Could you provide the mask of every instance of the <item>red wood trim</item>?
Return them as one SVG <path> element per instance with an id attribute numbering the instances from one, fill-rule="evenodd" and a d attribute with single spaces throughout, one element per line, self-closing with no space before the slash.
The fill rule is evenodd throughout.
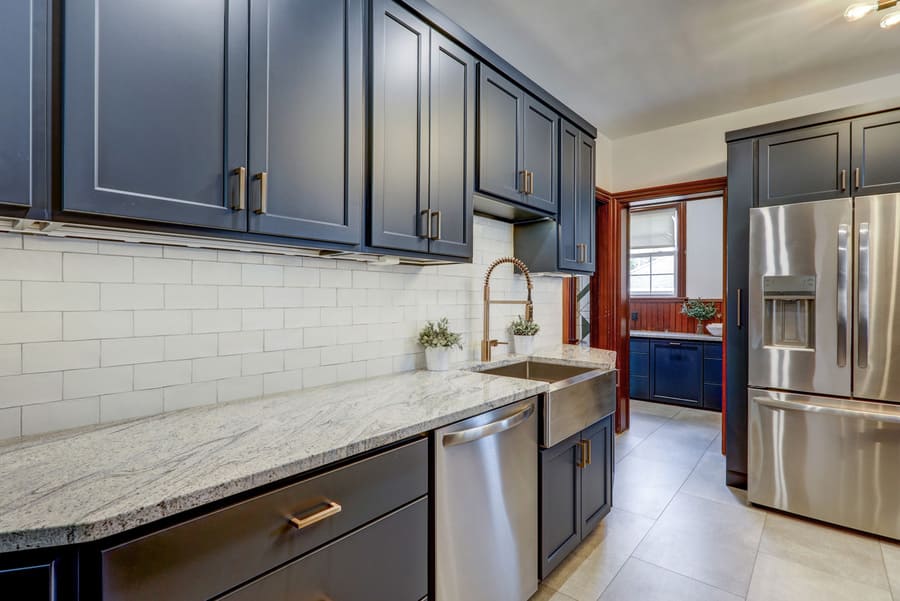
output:
<path id="1" fill-rule="evenodd" d="M 563 296 L 563 344 L 576 344 L 579 342 L 576 335 L 577 305 L 577 281 L 575 277 L 568 277 L 563 280 L 562 292 Z"/>
<path id="2" fill-rule="evenodd" d="M 719 177 L 660 186 L 650 187 L 615 193 L 612 195 L 622 203 L 626 204 L 640 200 L 681 196 L 696 194 L 718 192 L 725 190 L 727 186 L 727 177 Z"/>

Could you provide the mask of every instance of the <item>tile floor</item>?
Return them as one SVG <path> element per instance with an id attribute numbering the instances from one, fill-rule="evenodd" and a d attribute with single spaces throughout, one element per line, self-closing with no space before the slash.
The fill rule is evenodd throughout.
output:
<path id="1" fill-rule="evenodd" d="M 531 601 L 860 601 L 900 601 L 900 546 L 851 532 L 747 506 L 744 492 L 724 486 L 725 458 L 721 455 L 720 414 L 632 401 L 632 429 L 617 437 L 614 508 L 598 528 L 543 584 Z"/>

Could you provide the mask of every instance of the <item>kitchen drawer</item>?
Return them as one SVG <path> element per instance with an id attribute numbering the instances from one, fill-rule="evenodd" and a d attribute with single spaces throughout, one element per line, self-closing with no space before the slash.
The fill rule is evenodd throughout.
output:
<path id="1" fill-rule="evenodd" d="M 649 367 L 649 354 L 644 353 L 630 352 L 629 371 L 631 376 L 641 376 L 645 377 L 649 375 L 650 368 Z"/>
<path id="2" fill-rule="evenodd" d="M 104 551 L 101 559 L 103 599 L 120 601 L 201 599 L 212 597 L 335 539 L 426 494 L 428 490 L 428 448 L 426 438 L 187 521 Z M 340 503 L 342 511 L 299 531 L 289 521 L 291 517 L 306 517 L 327 508 L 326 502 Z"/>
<path id="3" fill-rule="evenodd" d="M 709 358 L 722 359 L 722 343 L 704 343 L 704 357 Z"/>
<path id="4" fill-rule="evenodd" d="M 221 598 L 221 601 L 319 601 L 326 599 L 345 601 L 419 601 L 428 591 L 428 499 L 420 500 L 273 572 Z"/>
<path id="5" fill-rule="evenodd" d="M 630 338 L 629 345 L 629 350 L 632 352 L 645 353 L 649 353 L 649 339 L 645 338 Z"/>
<path id="6" fill-rule="evenodd" d="M 629 381 L 630 385 L 629 390 L 629 396 L 634 399 L 641 400 L 649 400 L 650 396 L 650 381 L 649 377 L 643 376 L 638 376 L 631 374 Z"/>

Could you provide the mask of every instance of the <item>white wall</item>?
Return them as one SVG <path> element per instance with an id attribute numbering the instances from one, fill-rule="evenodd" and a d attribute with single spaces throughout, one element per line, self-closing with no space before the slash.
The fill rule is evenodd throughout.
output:
<path id="1" fill-rule="evenodd" d="M 686 297 L 722 298 L 723 244 L 723 207 L 721 198 L 714 198 L 686 202 L 686 271 L 685 275 Z"/>
<path id="2" fill-rule="evenodd" d="M 613 149 L 613 142 L 602 133 L 598 132 L 596 143 L 595 157 L 596 161 L 595 181 L 595 185 L 607 191 L 612 191 Z"/>
<path id="3" fill-rule="evenodd" d="M 0 439 L 153 414 L 192 406 L 234 400 L 422 367 L 425 361 L 415 336 L 425 321 L 447 316 L 453 329 L 463 334 L 464 350 L 456 352 L 455 360 L 478 358 L 482 324 L 482 279 L 487 265 L 495 258 L 513 253 L 513 230 L 510 224 L 475 217 L 474 264 L 423 267 L 407 266 L 378 267 L 356 262 L 143 244 L 113 243 L 0 232 Z M 535 319 L 542 325 L 538 345 L 561 342 L 561 278 L 535 278 Z M 493 273 L 492 292 L 499 298 L 525 298 L 525 281 L 504 264 Z M 506 327 L 522 307 L 500 305 L 492 308 L 492 338 L 509 339 Z M 499 356 L 509 347 L 496 349 Z"/>
<path id="4" fill-rule="evenodd" d="M 872 101 L 900 97 L 900 74 L 897 74 L 819 93 L 787 100 L 614 140 L 612 144 L 612 180 L 609 188 L 616 192 L 720 176 L 726 175 L 726 147 L 723 134 L 728 131 Z M 598 162 L 598 183 L 600 169 Z"/>

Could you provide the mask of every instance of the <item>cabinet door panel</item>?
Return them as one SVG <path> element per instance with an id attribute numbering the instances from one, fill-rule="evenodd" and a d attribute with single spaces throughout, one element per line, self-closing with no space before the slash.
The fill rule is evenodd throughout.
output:
<path id="1" fill-rule="evenodd" d="M 232 169 L 246 165 L 247 132 L 248 0 L 202 0 L 186 3 L 178 1 L 100 0 L 65 4 L 64 163 L 63 206 L 65 210 L 227 229 L 246 229 L 246 213 L 231 209 L 238 179 L 228 175 Z"/>
<path id="2" fill-rule="evenodd" d="M 849 123 L 839 123 L 802 129 L 760 138 L 758 152 L 759 206 L 766 206 L 827 199 L 849 196 L 849 186 L 850 128 Z"/>
<path id="3" fill-rule="evenodd" d="M 478 133 L 479 144 L 478 153 L 478 177 L 477 186 L 480 191 L 503 199 L 522 202 L 521 185 L 519 172 L 522 168 L 522 142 L 520 131 L 523 115 L 524 93 L 516 86 L 482 63 L 479 67 Z"/>
<path id="4" fill-rule="evenodd" d="M 429 117 L 428 86 L 429 73 L 430 29 L 428 25 L 395 2 L 375 1 L 373 19 L 372 169 L 371 246 L 402 250 L 427 252 L 428 245 L 422 212 L 427 209 Z"/>
<path id="5" fill-rule="evenodd" d="M 464 257 L 472 257 L 473 195 L 474 186 L 475 60 L 469 53 L 437 32 L 433 30 L 431 54 L 430 188 L 429 203 L 430 210 L 439 212 L 439 219 L 432 219 L 432 226 L 441 230 L 432 232 L 435 237 L 430 244 L 430 253 Z"/>
<path id="6" fill-rule="evenodd" d="M 578 194 L 580 186 L 579 177 L 579 165 L 580 132 L 574 126 L 564 121 L 560 131 L 559 157 L 560 169 L 559 215 L 558 219 L 559 269 L 578 270 L 582 267 L 579 262 L 578 234 L 581 211 L 579 211 Z"/>
<path id="7" fill-rule="evenodd" d="M 590 461 L 582 471 L 582 511 L 581 515 L 582 525 L 582 539 L 588 536 L 604 517 L 610 512 L 612 505 L 613 473 L 614 461 L 614 429 L 611 415 L 582 432 L 582 439 L 588 443 Z"/>
<path id="8" fill-rule="evenodd" d="M 853 140 L 852 161 L 854 172 L 854 194 L 860 196 L 897 192 L 900 188 L 900 111 L 893 111 L 852 121 L 852 136 Z M 856 179 L 858 170 L 858 186 Z"/>
<path id="9" fill-rule="evenodd" d="M 260 214 L 260 181 L 250 177 L 250 231 L 339 243 L 358 244 L 361 240 L 364 155 L 363 42 L 363 0 L 338 0 L 330 3 L 317 0 L 264 0 L 252 2 L 250 41 L 250 174 L 267 173 L 267 205 L 265 214 Z"/>
<path id="10" fill-rule="evenodd" d="M 48 204 L 49 190 L 48 178 L 49 174 L 48 141 L 50 136 L 48 111 L 49 107 L 50 64 L 49 60 L 50 0 L 5 2 L 0 8 L 0 64 L 7 92 L 0 95 L 0 210 L 10 214 L 41 217 Z"/>
<path id="11" fill-rule="evenodd" d="M 700 345 L 683 342 L 656 340 L 651 342 L 651 399 L 669 402 L 677 402 L 690 405 L 700 405 L 702 397 L 702 349 Z"/>
<path id="12" fill-rule="evenodd" d="M 578 243 L 584 244 L 583 259 L 579 266 L 582 271 L 593 273 L 595 269 L 596 208 L 595 189 L 595 141 L 581 132 L 579 143 L 579 165 L 578 188 L 576 208 L 578 212 L 577 229 Z"/>
<path id="13" fill-rule="evenodd" d="M 531 172 L 531 190 L 524 198 L 525 204 L 544 211 L 555 214 L 557 210 L 558 176 L 557 160 L 558 156 L 558 115 L 550 109 L 530 96 L 526 96 L 523 124 L 523 168 Z"/>
<path id="14" fill-rule="evenodd" d="M 582 468 L 578 467 L 582 459 L 579 433 L 550 448 L 540 450 L 541 490 L 541 540 L 540 577 L 545 579 L 581 541 Z"/>

